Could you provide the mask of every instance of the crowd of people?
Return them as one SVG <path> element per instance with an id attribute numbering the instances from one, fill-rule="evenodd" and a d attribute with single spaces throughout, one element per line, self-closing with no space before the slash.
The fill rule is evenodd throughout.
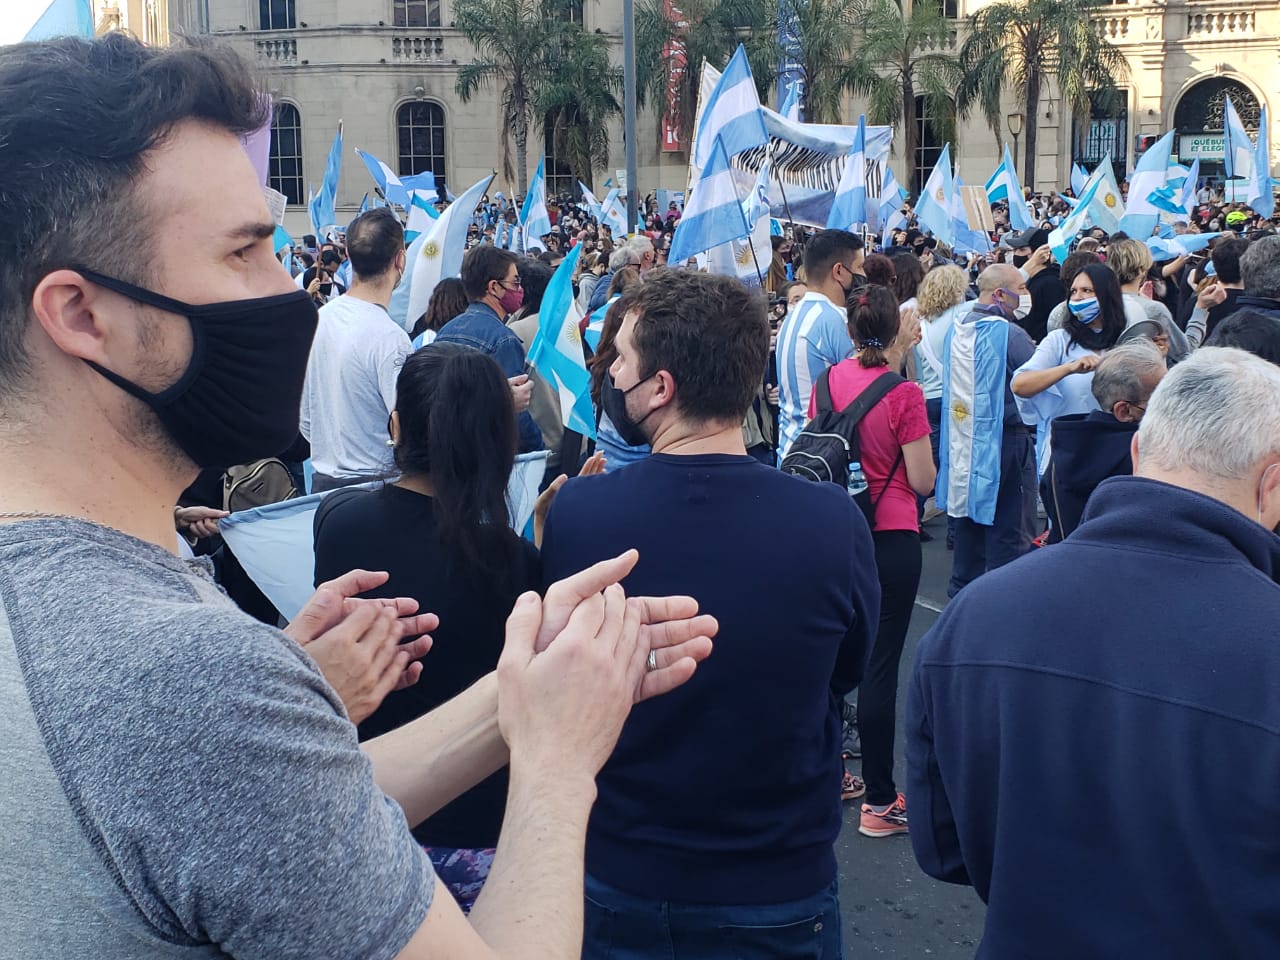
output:
<path id="1" fill-rule="evenodd" d="M 1268 955 L 1280 945 L 1271 831 L 1280 725 L 1272 628 L 1280 603 L 1280 245 L 1273 222 L 1212 196 L 1176 231 L 1223 228 L 1206 255 L 1157 262 L 1143 239 L 1088 230 L 1060 265 L 1047 242 L 1068 206 L 1055 195 L 1030 198 L 1039 226 L 1012 233 L 998 204 L 991 254 L 960 257 L 910 223 L 880 250 L 852 231 L 784 226 L 755 284 L 665 263 L 679 209 L 645 201 L 645 230 L 617 239 L 589 208 L 560 197 L 536 256 L 506 248 L 515 206 L 499 194 L 478 209 L 459 277 L 440 281 L 424 314 L 402 327 L 387 310 L 406 269 L 405 226 L 387 206 L 361 213 L 342 233 L 281 252 L 239 136 L 260 126 L 263 101 L 238 57 L 219 47 L 150 48 L 115 35 L 0 48 L 0 209 L 10 227 L 0 270 L 0 813 L 11 826 L 0 870 L 0 955 L 30 957 L 823 957 L 844 957 L 836 842 L 851 800 L 864 837 L 910 836 L 919 865 L 935 878 L 972 885 L 989 907 L 981 957 Z M 307 493 L 323 494 L 313 520 L 315 596 L 288 622 L 244 572 L 218 530 L 228 511 Z M 573 282 L 596 436 L 567 429 L 557 386 L 527 362 L 554 269 L 581 245 Z M 905 781 L 895 763 L 900 669 L 933 518 L 952 553 L 949 605 L 915 652 L 907 704 Z M 528 535 L 511 528 L 507 484 L 518 454 L 541 451 L 548 463 Z M 1229 783 L 1250 802 L 1211 816 L 1197 787 Z"/>

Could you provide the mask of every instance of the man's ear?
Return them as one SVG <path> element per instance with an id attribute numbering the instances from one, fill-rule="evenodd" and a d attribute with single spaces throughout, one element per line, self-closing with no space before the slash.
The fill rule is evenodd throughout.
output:
<path id="1" fill-rule="evenodd" d="M 1131 456 L 1133 475 L 1137 476 L 1139 473 L 1139 435 L 1136 431 L 1131 440 Z"/>
<path id="2" fill-rule="evenodd" d="M 32 294 L 31 308 L 36 321 L 57 347 L 66 354 L 107 365 L 105 333 L 97 313 L 108 297 L 116 296 L 87 281 L 80 273 L 70 270 L 55 270 L 41 279 Z"/>

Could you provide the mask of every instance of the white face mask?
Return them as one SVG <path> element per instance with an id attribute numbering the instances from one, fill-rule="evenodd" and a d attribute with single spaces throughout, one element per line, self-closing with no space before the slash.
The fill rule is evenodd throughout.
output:
<path id="1" fill-rule="evenodd" d="M 1023 319 L 1028 316 L 1032 308 L 1032 299 L 1030 294 L 1022 294 L 1019 299 L 1019 304 L 1015 311 L 1015 319 Z"/>

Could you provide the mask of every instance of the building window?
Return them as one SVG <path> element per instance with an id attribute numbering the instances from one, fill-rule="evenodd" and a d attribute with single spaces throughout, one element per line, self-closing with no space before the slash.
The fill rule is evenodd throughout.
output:
<path id="1" fill-rule="evenodd" d="M 443 109 L 439 104 L 428 101 L 414 101 L 402 105 L 397 112 L 398 156 L 399 175 L 411 175 L 429 171 L 434 173 L 438 182 L 445 182 L 445 122 Z"/>
<path id="2" fill-rule="evenodd" d="M 289 103 L 279 103 L 275 107 L 271 130 L 269 161 L 269 186 L 285 195 L 290 205 L 304 204 L 301 127 L 299 110 Z"/>
<path id="3" fill-rule="evenodd" d="M 296 25 L 295 4 L 294 0 L 259 0 L 259 27 L 263 30 L 295 29 Z"/>
<path id="4" fill-rule="evenodd" d="M 916 0 L 917 3 L 927 2 L 945 18 L 950 19 L 954 19 L 958 18 L 958 0 Z"/>
<path id="5" fill-rule="evenodd" d="M 937 124 L 928 115 L 926 109 L 926 101 L 924 97 L 916 97 L 917 146 L 914 172 L 912 180 L 913 191 L 917 196 L 923 190 L 924 184 L 940 158 L 944 143 L 941 127 L 945 128 L 945 124 Z"/>
<path id="6" fill-rule="evenodd" d="M 393 25 L 399 27 L 426 27 L 437 28 L 441 27 L 441 0 L 394 0 L 393 7 Z"/>
<path id="7" fill-rule="evenodd" d="M 572 167 L 560 160 L 555 149 L 555 114 L 548 114 L 544 121 L 544 139 L 545 161 L 544 172 L 547 197 L 554 197 L 562 194 L 577 195 L 576 178 Z"/>
<path id="8" fill-rule="evenodd" d="M 1090 95 L 1090 119 L 1086 127 L 1073 126 L 1073 159 L 1091 172 L 1108 154 L 1111 158 L 1113 172 L 1118 183 L 1126 179 L 1128 136 L 1128 91 L 1121 87 L 1109 98 L 1097 93 Z"/>

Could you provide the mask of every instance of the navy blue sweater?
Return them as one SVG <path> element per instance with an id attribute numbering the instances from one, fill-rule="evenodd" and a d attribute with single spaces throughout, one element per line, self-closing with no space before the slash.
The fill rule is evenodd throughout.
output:
<path id="1" fill-rule="evenodd" d="M 629 595 L 691 594 L 721 624 L 714 651 L 685 687 L 635 707 L 611 759 L 598 778 L 599 794 L 588 831 L 587 870 L 604 883 L 642 897 L 705 904 L 757 904 L 789 901 L 812 895 L 831 883 L 837 869 L 832 845 L 840 829 L 840 698 L 860 681 L 878 621 L 879 593 L 872 541 L 865 521 L 843 488 L 789 477 L 746 456 L 657 454 L 608 475 L 569 481 L 554 502 L 543 539 L 543 573 L 548 583 L 635 546 L 641 558 L 624 585 Z"/>
<path id="2" fill-rule="evenodd" d="M 936 878 L 973 885 L 989 907 L 980 958 L 1186 957 L 1280 957 L 1280 538 L 1232 508 L 1203 495 L 1147 479 L 1124 477 L 1103 481 L 1090 500 L 1082 523 L 1066 540 L 985 575 L 959 594 L 918 648 L 906 713 L 912 843 L 921 866 Z"/>

